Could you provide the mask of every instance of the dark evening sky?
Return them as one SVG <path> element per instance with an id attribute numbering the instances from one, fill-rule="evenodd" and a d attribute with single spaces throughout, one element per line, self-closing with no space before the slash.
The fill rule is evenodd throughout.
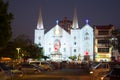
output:
<path id="1" fill-rule="evenodd" d="M 32 41 L 34 40 L 34 31 L 36 28 L 37 23 L 39 14 L 39 10 L 41 7 L 43 21 L 44 27 L 47 30 L 55 26 L 56 24 L 56 20 L 63 20 L 64 17 L 68 17 L 68 19 L 72 20 L 73 18 L 74 8 L 77 8 L 78 17 L 79 25 L 80 28 L 85 25 L 85 20 L 88 19 L 91 26 L 96 25 L 105 25 L 112 24 L 117 27 L 119 26 L 120 28 L 120 0 L 6 0 L 9 1 L 9 12 L 12 12 L 14 16 L 14 20 L 12 24 L 13 37 L 16 37 L 17 35 L 24 34 L 29 36 Z"/>

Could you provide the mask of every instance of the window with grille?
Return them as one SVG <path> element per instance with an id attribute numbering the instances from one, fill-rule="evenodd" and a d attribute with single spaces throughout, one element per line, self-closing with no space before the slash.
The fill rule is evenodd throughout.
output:
<path id="1" fill-rule="evenodd" d="M 98 52 L 109 52 L 109 48 L 98 48 Z"/>

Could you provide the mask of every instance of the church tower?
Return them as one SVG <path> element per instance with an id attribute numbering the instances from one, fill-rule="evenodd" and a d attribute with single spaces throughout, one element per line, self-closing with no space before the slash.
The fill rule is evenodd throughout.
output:
<path id="1" fill-rule="evenodd" d="M 80 35 L 80 30 L 78 24 L 77 11 L 77 9 L 75 7 L 74 13 L 73 22 L 71 32 L 71 55 L 74 56 L 78 56 L 79 52 L 80 54 L 80 49 L 79 45 L 80 41 L 79 42 L 80 38 L 79 40 L 80 36 L 79 33 Z"/>
<path id="2" fill-rule="evenodd" d="M 44 33 L 45 29 L 44 31 L 43 20 L 42 19 L 41 8 L 40 11 L 37 25 L 37 29 L 35 29 L 35 36 L 34 40 L 35 38 L 34 43 L 38 45 L 40 46 L 38 47 L 44 47 Z"/>
<path id="3" fill-rule="evenodd" d="M 78 23 L 77 13 L 77 9 L 75 7 L 74 12 L 74 14 L 72 27 L 74 29 L 78 29 L 79 28 Z"/>
<path id="4" fill-rule="evenodd" d="M 82 59 L 86 61 L 93 61 L 93 55 L 94 57 L 93 53 L 95 53 L 93 51 L 94 47 L 93 49 L 94 41 L 94 36 L 93 29 L 89 24 L 88 22 L 90 21 L 86 20 L 86 24 L 82 27 L 80 32 L 81 38 L 81 45 L 80 43 L 81 47 L 81 52 L 82 54 L 80 55 L 84 57 Z"/>

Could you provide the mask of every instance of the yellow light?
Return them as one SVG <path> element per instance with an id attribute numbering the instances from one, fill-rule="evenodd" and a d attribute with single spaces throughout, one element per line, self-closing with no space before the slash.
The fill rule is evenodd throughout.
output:
<path id="1" fill-rule="evenodd" d="M 101 77 L 101 80 L 105 79 L 103 78 L 105 77 Z"/>
<path id="2" fill-rule="evenodd" d="M 93 74 L 93 71 L 90 71 L 90 74 Z"/>
<path id="3" fill-rule="evenodd" d="M 60 33 L 59 30 L 56 30 L 55 33 L 57 35 L 61 34 Z"/>

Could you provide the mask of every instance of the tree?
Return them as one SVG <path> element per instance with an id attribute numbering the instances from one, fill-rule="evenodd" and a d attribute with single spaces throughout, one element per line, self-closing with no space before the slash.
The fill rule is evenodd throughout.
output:
<path id="1" fill-rule="evenodd" d="M 27 46 L 32 45 L 32 43 L 30 39 L 25 35 L 18 35 L 14 40 L 9 42 L 6 46 L 1 49 L 0 52 L 1 53 L 0 57 L 9 57 L 13 59 L 17 59 L 19 57 L 17 56 L 24 57 L 22 56 L 23 54 L 25 58 L 26 57 L 30 54 L 26 54 L 29 52 L 26 51 L 26 47 L 29 47 Z M 17 47 L 18 48 L 20 48 L 19 53 L 18 55 Z"/>
<path id="2" fill-rule="evenodd" d="M 42 48 L 39 48 L 38 45 L 37 45 L 31 44 L 33 45 L 30 45 L 26 47 L 26 51 L 28 52 L 29 56 L 29 58 L 37 59 L 42 58 L 43 55 Z"/>
<path id="3" fill-rule="evenodd" d="M 6 2 L 6 3 L 1 0 L 0 1 L 0 48 L 4 47 L 9 41 L 11 38 L 12 34 L 11 25 L 11 21 L 13 20 L 13 16 L 12 13 L 8 13 L 7 9 L 8 11 L 8 2 Z"/>
<path id="4" fill-rule="evenodd" d="M 19 35 L 15 38 L 13 42 L 15 43 L 13 44 L 17 47 L 15 48 L 20 48 L 25 49 L 27 45 L 28 46 L 32 44 L 32 42 L 27 35 L 22 34 L 20 35 Z"/>
<path id="5" fill-rule="evenodd" d="M 42 55 L 41 57 L 46 61 L 49 57 L 47 56 Z"/>
<path id="6" fill-rule="evenodd" d="M 70 56 L 69 59 L 72 59 L 70 60 L 75 61 L 77 57 L 74 55 L 75 56 Z"/>
<path id="7" fill-rule="evenodd" d="M 2 53 L 0 56 L 1 57 L 9 57 L 13 59 L 16 59 L 21 58 L 25 60 L 29 58 L 38 59 L 42 58 L 43 54 L 43 49 L 38 47 L 38 45 L 34 45 L 30 39 L 29 40 L 28 36 L 22 34 L 22 35 L 17 36 L 13 41 L 9 42 L 9 44 L 5 45 L 7 46 L 3 48 L 0 52 L 1 53 Z M 21 48 L 19 50 L 19 52 L 18 54 L 17 48 Z"/>
<path id="8" fill-rule="evenodd" d="M 16 49 L 19 48 L 20 48 L 19 53 L 19 57 L 26 59 L 29 57 L 30 57 L 29 51 L 28 53 L 26 49 L 33 44 L 32 43 L 32 42 L 27 35 L 21 34 L 22 35 L 18 35 L 13 41 L 13 43 L 16 51 L 18 51 Z M 17 58 L 17 57 L 16 56 L 16 58 Z"/>
<path id="9" fill-rule="evenodd" d="M 16 47 L 14 45 L 12 41 L 10 42 L 3 48 L 1 49 L 3 50 L 0 50 L 1 55 L 0 56 L 1 57 L 8 57 L 14 59 L 16 59 L 17 55 Z"/>

